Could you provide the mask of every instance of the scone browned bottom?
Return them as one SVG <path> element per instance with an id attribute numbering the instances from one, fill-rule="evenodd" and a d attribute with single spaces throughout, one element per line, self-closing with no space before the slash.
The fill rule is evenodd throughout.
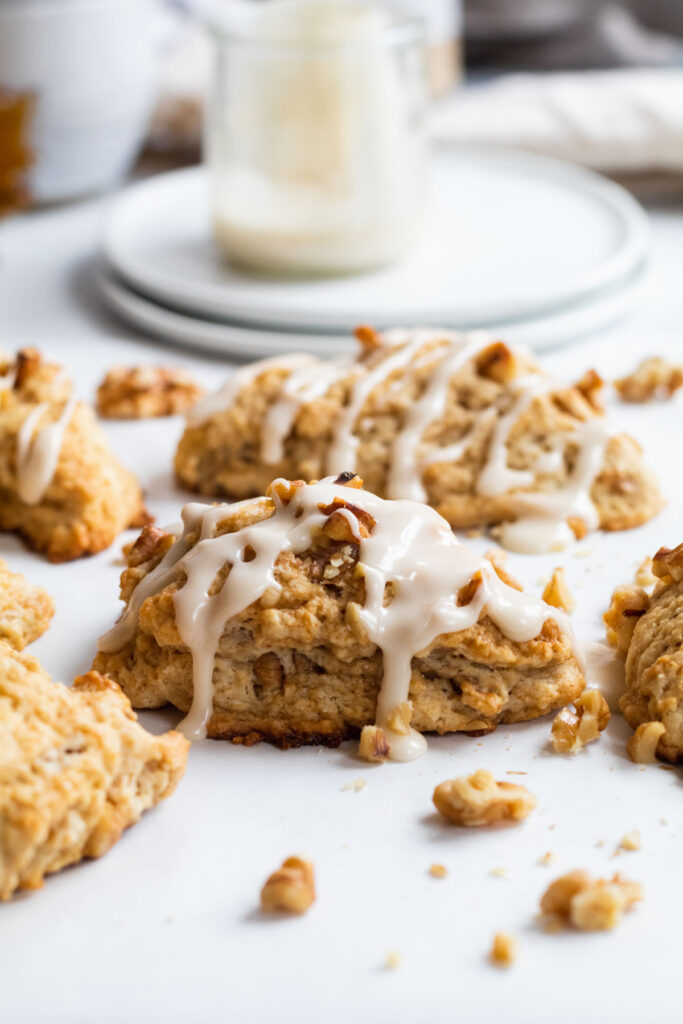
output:
<path id="1" fill-rule="evenodd" d="M 18 889 L 40 888 L 45 876 L 82 859 L 102 856 L 119 838 L 124 829 L 138 820 L 143 812 L 171 794 L 184 772 L 188 743 L 178 732 L 154 737 L 138 724 L 129 702 L 115 683 L 92 671 L 76 680 L 72 689 L 51 681 L 34 659 L 12 650 L 0 641 L 0 899 L 8 899 Z"/>
<path id="2" fill-rule="evenodd" d="M 488 733 L 499 724 L 535 718 L 570 702 L 586 685 L 563 613 L 503 582 L 489 562 L 460 545 L 438 513 L 418 503 L 385 501 L 359 488 L 350 475 L 314 485 L 276 481 L 268 497 L 234 506 L 187 506 L 183 513 L 185 531 L 179 538 L 145 530 L 129 554 L 129 567 L 122 575 L 123 618 L 102 641 L 93 667 L 115 677 L 136 707 L 157 707 L 169 702 L 191 715 L 191 732 L 248 743 L 264 739 L 285 748 L 309 742 L 335 745 L 376 720 L 387 734 L 393 753 L 424 731 Z"/>

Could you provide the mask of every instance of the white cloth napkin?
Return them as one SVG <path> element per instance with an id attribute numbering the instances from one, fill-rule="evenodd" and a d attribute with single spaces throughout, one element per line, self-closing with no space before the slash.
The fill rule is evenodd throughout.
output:
<path id="1" fill-rule="evenodd" d="M 492 81 L 464 89 L 445 100 L 433 112 L 431 122 L 432 133 L 438 142 L 491 144 L 519 148 L 570 160 L 613 174 L 657 171 L 678 174 L 683 172 L 683 69 L 633 69 L 627 70 L 505 75 Z"/>

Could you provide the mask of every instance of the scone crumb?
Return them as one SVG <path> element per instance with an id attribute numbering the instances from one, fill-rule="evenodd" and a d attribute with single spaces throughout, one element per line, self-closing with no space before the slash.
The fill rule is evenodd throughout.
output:
<path id="1" fill-rule="evenodd" d="M 640 831 L 636 829 L 632 829 L 623 836 L 615 852 L 615 854 L 621 851 L 639 851 L 641 848 L 641 835 Z"/>
<path id="2" fill-rule="evenodd" d="M 448 870 L 445 865 L 437 863 L 430 864 L 429 873 L 432 877 L 440 879 L 446 878 L 448 874 Z"/>
<path id="3" fill-rule="evenodd" d="M 398 951 L 394 949 L 387 950 L 384 967 L 389 970 L 395 969 L 401 966 L 403 962 L 403 957 Z"/>
<path id="4" fill-rule="evenodd" d="M 660 357 L 651 357 L 642 361 L 632 373 L 614 381 L 614 386 L 622 400 L 633 403 L 642 403 L 654 400 L 669 400 L 683 384 L 683 367 L 668 362 Z"/>
<path id="5" fill-rule="evenodd" d="M 631 585 L 626 585 L 617 588 L 613 593 L 610 606 L 603 616 L 603 620 L 607 628 L 606 634 L 608 643 L 617 648 L 620 653 L 626 654 L 628 650 L 635 627 L 639 619 L 649 609 L 650 599 L 642 588 Z"/>
<path id="6" fill-rule="evenodd" d="M 624 911 L 631 909 L 635 902 L 642 900 L 643 894 L 641 884 L 629 881 L 616 873 L 612 879 L 596 879 L 583 870 L 575 870 L 553 881 L 543 895 L 540 902 L 542 912 L 546 917 L 543 924 L 565 925 L 569 924 L 581 931 L 591 931 L 610 930 L 618 924 Z"/>
<path id="7" fill-rule="evenodd" d="M 645 764 L 657 762 L 656 753 L 660 739 L 664 736 L 666 729 L 662 722 L 654 721 L 640 724 L 628 741 L 626 747 L 628 755 L 633 763 Z"/>
<path id="8" fill-rule="evenodd" d="M 390 747 L 382 728 L 374 725 L 367 725 L 362 728 L 358 751 L 361 758 L 373 763 L 382 763 L 387 760 L 390 752 Z"/>
<path id="9" fill-rule="evenodd" d="M 564 569 L 558 566 L 554 571 L 550 579 L 544 589 L 542 596 L 543 601 L 552 606 L 563 610 L 570 613 L 575 609 L 576 603 L 568 586 Z"/>
<path id="10" fill-rule="evenodd" d="M 186 371 L 180 368 L 148 365 L 135 367 L 115 367 L 109 370 L 97 390 L 97 411 L 101 417 L 115 419 L 139 419 L 169 416 L 185 412 L 205 393 Z"/>
<path id="11" fill-rule="evenodd" d="M 494 936 L 492 945 L 489 956 L 491 963 L 496 966 L 502 968 L 506 968 L 512 966 L 517 959 L 518 947 L 517 939 L 509 933 L 505 932 L 497 932 Z"/>
<path id="12" fill-rule="evenodd" d="M 568 754 L 576 754 L 587 744 L 598 739 L 610 720 L 611 715 L 607 702 L 598 689 L 587 689 L 574 702 L 574 710 L 570 707 L 565 708 L 556 716 L 551 727 L 551 743 L 555 753 Z"/>
<path id="13" fill-rule="evenodd" d="M 502 866 L 496 866 L 490 869 L 489 874 L 494 877 L 501 878 L 507 877 L 507 869 Z"/>
<path id="14" fill-rule="evenodd" d="M 550 851 L 549 850 L 538 859 L 538 864 L 544 866 L 549 866 L 557 860 L 556 855 Z"/>
<path id="15" fill-rule="evenodd" d="M 292 856 L 284 860 L 282 866 L 269 876 L 261 890 L 261 910 L 267 913 L 280 912 L 304 914 L 316 899 L 313 863 L 298 856 Z"/>
<path id="16" fill-rule="evenodd" d="M 469 776 L 445 781 L 435 787 L 432 800 L 440 814 L 453 824 L 468 827 L 484 826 L 506 821 L 518 821 L 528 816 L 537 804 L 536 798 L 525 787 L 506 782 L 498 782 L 490 772 L 482 769 Z"/>
<path id="17" fill-rule="evenodd" d="M 367 783 L 365 779 L 361 777 L 350 781 L 342 787 L 342 792 L 350 791 L 354 792 L 358 792 L 362 790 L 366 787 Z"/>

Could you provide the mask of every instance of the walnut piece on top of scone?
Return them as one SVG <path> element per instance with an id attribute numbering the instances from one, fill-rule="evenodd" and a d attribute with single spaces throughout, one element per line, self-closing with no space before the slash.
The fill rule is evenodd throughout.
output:
<path id="1" fill-rule="evenodd" d="M 154 737 L 139 725 L 128 701 L 116 683 L 93 671 L 77 679 L 71 689 L 51 681 L 35 659 L 12 650 L 8 645 L 0 641 L 0 899 L 8 900 L 17 889 L 39 889 L 45 876 L 82 859 L 98 857 L 107 852 L 128 826 L 136 822 L 143 812 L 171 794 L 184 773 L 188 743 L 177 731 Z"/>
<path id="2" fill-rule="evenodd" d="M 453 824 L 468 827 L 478 827 L 507 822 L 519 821 L 527 817 L 537 805 L 537 799 L 526 787 L 502 781 L 496 781 L 491 771 L 479 770 L 472 775 L 445 781 L 436 786 L 433 795 L 433 802 L 440 814 Z"/>
<path id="3" fill-rule="evenodd" d="M 658 757 L 674 762 L 683 762 L 683 543 L 674 549 L 662 548 L 653 557 L 652 570 L 658 581 L 652 593 L 634 586 L 617 588 L 613 596 L 611 607 L 604 615 L 608 638 L 625 656 L 625 673 L 626 691 L 620 700 L 620 708 L 629 724 L 637 731 L 627 747 L 633 760 L 648 762 L 655 751 Z"/>
<path id="4" fill-rule="evenodd" d="M 189 373 L 180 367 L 147 365 L 134 367 L 117 366 L 109 370 L 98 387 L 96 406 L 98 414 L 103 418 L 120 419 L 140 419 L 171 416 L 185 412 L 204 394 L 204 389 L 200 387 Z"/>
<path id="5" fill-rule="evenodd" d="M 221 391 L 193 407 L 174 462 L 180 484 L 206 495 L 242 499 L 262 493 L 273 476 L 312 479 L 351 470 L 358 472 L 370 490 L 383 497 L 424 501 L 432 506 L 456 528 L 497 527 L 502 545 L 519 550 L 556 550 L 593 529 L 620 530 L 645 522 L 660 510 L 662 496 L 635 440 L 609 432 L 600 398 L 602 380 L 590 370 L 574 385 L 557 385 L 527 352 L 487 338 L 482 332 L 460 333 L 431 327 L 380 333 L 366 327 L 356 332 L 361 348 L 355 361 L 327 362 L 302 355 L 267 360 L 236 370 Z"/>
<path id="6" fill-rule="evenodd" d="M 21 650 L 44 633 L 47 629 L 54 612 L 54 604 L 52 598 L 43 588 L 29 583 L 22 574 L 12 573 L 4 561 L 0 558 L 0 641 L 5 641 L 16 650 Z"/>
<path id="7" fill-rule="evenodd" d="M 124 528 L 143 525 L 148 520 L 138 482 L 117 460 L 89 405 L 75 399 L 68 377 L 58 366 L 43 361 L 36 349 L 19 351 L 16 361 L 0 381 L 0 530 L 17 532 L 32 549 L 45 552 L 52 561 L 66 561 L 99 551 L 109 546 Z"/>
<path id="8" fill-rule="evenodd" d="M 489 732 L 499 724 L 536 718 L 577 698 L 585 684 L 566 615 L 504 580 L 492 564 L 459 542 L 444 519 L 423 503 L 385 501 L 359 486 L 361 481 L 350 473 L 313 484 L 276 479 L 265 496 L 235 505 L 185 506 L 181 536 L 147 527 L 129 553 L 120 593 L 127 606 L 118 624 L 101 640 L 94 667 L 116 679 L 137 707 L 154 707 L 169 701 L 190 715 L 182 726 L 193 739 L 207 735 L 250 744 L 262 738 L 284 747 L 308 743 L 336 744 L 362 731 L 361 754 L 372 761 L 413 759 L 425 749 L 422 732 Z"/>
<path id="9" fill-rule="evenodd" d="M 642 403 L 654 400 L 666 400 L 671 398 L 679 388 L 683 387 L 683 365 L 672 364 L 659 357 L 651 357 L 642 361 L 632 373 L 620 379 L 614 381 L 614 387 L 625 402 Z"/>

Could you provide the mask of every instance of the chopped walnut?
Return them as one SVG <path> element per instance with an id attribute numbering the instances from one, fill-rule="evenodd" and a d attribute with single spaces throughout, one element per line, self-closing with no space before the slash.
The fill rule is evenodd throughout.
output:
<path id="1" fill-rule="evenodd" d="M 287 857 L 279 869 L 269 876 L 261 891 L 261 907 L 264 912 L 284 912 L 302 914 L 308 910 L 315 900 L 314 868 L 311 862 L 297 856 Z"/>
<path id="2" fill-rule="evenodd" d="M 539 865 L 544 866 L 549 866 L 557 860 L 556 856 L 550 851 L 548 851 L 540 857 L 538 861 Z"/>
<path id="3" fill-rule="evenodd" d="M 492 877 L 501 878 L 507 878 L 507 869 L 502 866 L 496 866 L 491 869 L 489 873 Z"/>
<path id="4" fill-rule="evenodd" d="M 547 604 L 570 613 L 575 609 L 576 605 L 568 586 L 564 569 L 558 566 L 554 571 L 542 594 L 542 598 Z"/>
<path id="5" fill-rule="evenodd" d="M 137 419 L 168 416 L 182 413 L 192 406 L 204 393 L 191 376 L 182 369 L 158 366 L 116 367 L 108 372 L 97 390 L 97 409 L 100 417 L 116 419 Z"/>
<path id="6" fill-rule="evenodd" d="M 512 966 L 517 959 L 518 947 L 518 943 L 515 937 L 508 933 L 504 932 L 499 932 L 494 935 L 491 950 L 489 956 L 491 963 L 498 967 L 505 968 Z"/>
<path id="7" fill-rule="evenodd" d="M 602 409 L 601 395 L 604 385 L 604 381 L 594 369 L 587 370 L 576 384 L 577 390 L 581 392 L 591 406 L 597 409 Z"/>
<path id="8" fill-rule="evenodd" d="M 384 343 L 382 335 L 373 328 L 367 325 L 359 325 L 353 332 L 355 337 L 360 343 L 363 349 L 366 354 L 382 347 Z"/>
<path id="9" fill-rule="evenodd" d="M 656 578 L 652 570 L 653 562 L 651 558 L 647 557 L 639 565 L 634 575 L 635 583 L 642 588 L 646 588 L 652 585 L 656 582 Z"/>
<path id="10" fill-rule="evenodd" d="M 338 475 L 334 480 L 334 484 L 342 485 L 354 489 L 362 489 L 363 485 L 363 480 L 355 472 L 345 471 Z"/>
<path id="11" fill-rule="evenodd" d="M 124 551 L 129 568 L 133 568 L 143 564 L 154 557 L 161 557 L 173 544 L 175 539 L 173 535 L 153 525 L 146 525 L 134 543 Z"/>
<path id="12" fill-rule="evenodd" d="M 360 792 L 365 788 L 367 784 L 365 778 L 360 777 L 347 783 L 342 787 L 342 791 L 347 792 L 345 791 Z"/>
<path id="13" fill-rule="evenodd" d="M 482 576 L 479 570 L 467 583 L 460 587 L 457 596 L 457 603 L 459 607 L 463 607 L 471 603 L 475 596 L 479 588 L 482 584 Z"/>
<path id="14" fill-rule="evenodd" d="M 641 850 L 641 836 L 640 831 L 636 829 L 632 829 L 622 837 L 616 852 L 622 851 L 633 852 Z"/>
<path id="15" fill-rule="evenodd" d="M 608 643 L 616 647 L 620 653 L 626 654 L 628 650 L 635 627 L 639 619 L 648 609 L 650 600 L 647 594 L 640 588 L 630 585 L 617 587 L 613 594 L 610 607 L 603 615 L 603 620 L 607 628 L 606 632 Z"/>
<path id="16" fill-rule="evenodd" d="M 639 883 L 631 882 L 616 873 L 612 879 L 594 879 L 585 870 L 575 870 L 555 880 L 541 897 L 541 910 L 550 917 L 550 922 L 557 925 L 570 924 L 583 931 L 609 930 L 619 923 L 623 912 L 630 909 L 634 903 L 643 899 L 642 888 Z"/>
<path id="17" fill-rule="evenodd" d="M 385 969 L 395 969 L 401 966 L 403 959 L 402 955 L 396 950 L 391 949 L 387 953 L 385 963 Z"/>
<path id="18" fill-rule="evenodd" d="M 656 753 L 660 739 L 664 736 L 666 729 L 663 723 L 658 721 L 651 721 L 638 726 L 634 733 L 627 742 L 627 752 L 631 760 L 636 763 L 644 764 L 657 762 Z"/>
<path id="19" fill-rule="evenodd" d="M 614 382 L 614 386 L 623 400 L 628 402 L 639 403 L 647 402 L 654 399 L 665 400 L 670 399 L 673 395 L 683 384 L 683 367 L 674 365 L 659 357 L 652 357 L 642 361 L 636 369 L 629 375 Z"/>
<path id="20" fill-rule="evenodd" d="M 588 527 L 584 519 L 578 516 L 569 516 L 567 519 L 567 524 L 573 533 L 576 540 L 581 540 L 588 534 Z"/>
<path id="21" fill-rule="evenodd" d="M 366 511 L 338 497 L 331 504 L 319 506 L 320 511 L 328 517 L 323 527 L 323 532 L 331 539 L 341 541 L 358 541 L 369 536 L 375 525 L 375 519 Z"/>
<path id="22" fill-rule="evenodd" d="M 401 736 L 405 736 L 409 734 L 413 710 L 412 702 L 409 701 L 398 704 L 392 711 L 387 718 L 387 727 L 389 731 Z"/>
<path id="23" fill-rule="evenodd" d="M 479 374 L 500 384 L 504 384 L 516 378 L 519 374 L 519 363 L 513 351 L 503 341 L 496 341 L 489 345 L 479 353 L 476 359 L 476 366 Z"/>
<path id="24" fill-rule="evenodd" d="M 266 490 L 266 496 L 286 507 L 293 499 L 297 489 L 306 486 L 305 480 L 298 480 L 290 481 L 283 478 L 278 478 L 270 483 Z"/>
<path id="25" fill-rule="evenodd" d="M 598 689 L 586 689 L 574 702 L 573 707 L 564 708 L 554 719 L 551 729 L 551 743 L 556 753 L 573 754 L 580 752 L 586 744 L 598 739 L 609 722 L 611 715 L 607 702 Z"/>
<path id="26" fill-rule="evenodd" d="M 444 865 L 436 863 L 430 864 L 429 873 L 434 878 L 442 879 L 446 877 L 448 873 L 447 869 Z"/>
<path id="27" fill-rule="evenodd" d="M 385 735 L 383 729 L 375 725 L 367 725 L 362 728 L 359 746 L 359 755 L 366 760 L 375 763 L 381 763 L 387 760 L 390 752 L 390 747 Z"/>
<path id="28" fill-rule="evenodd" d="M 507 553 L 497 547 L 487 552 L 485 557 L 493 567 L 498 577 L 506 584 L 514 589 L 521 591 L 523 586 L 512 576 L 507 572 Z"/>
<path id="29" fill-rule="evenodd" d="M 486 826 L 503 821 L 518 821 L 528 816 L 537 804 L 537 800 L 525 787 L 506 782 L 497 782 L 491 772 L 480 770 L 468 777 L 461 777 L 443 782 L 436 787 L 433 794 L 433 801 L 437 809 L 447 820 L 456 825 L 470 827 Z"/>
<path id="30" fill-rule="evenodd" d="M 665 548 L 660 548 L 653 558 L 652 565 L 652 571 L 655 576 L 666 582 L 681 582 L 683 579 L 683 543 L 673 549 Z"/>

